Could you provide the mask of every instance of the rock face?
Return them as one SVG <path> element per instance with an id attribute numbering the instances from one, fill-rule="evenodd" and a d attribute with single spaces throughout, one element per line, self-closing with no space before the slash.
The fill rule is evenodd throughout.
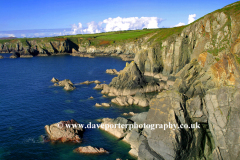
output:
<path id="1" fill-rule="evenodd" d="M 168 87 L 167 91 L 163 91 L 150 101 L 150 108 L 143 122 L 147 125 L 168 124 L 166 125 L 175 124 L 176 128 L 172 129 L 160 129 L 138 128 L 138 130 L 118 129 L 107 131 L 116 135 L 131 144 L 131 149 L 130 153 L 137 156 L 139 160 L 152 159 L 182 160 L 201 159 L 213 160 L 232 159 L 238 159 L 240 156 L 239 140 L 240 132 L 237 125 L 240 120 L 239 104 L 240 90 L 240 73 L 239 58 L 240 58 L 239 23 L 240 15 L 235 13 L 235 9 L 240 7 L 240 3 L 237 2 L 206 16 L 192 24 L 184 28 L 179 32 L 163 40 L 159 43 L 152 44 L 152 46 L 136 53 L 134 63 L 141 74 L 150 75 L 156 78 L 164 78 Z M 112 93 L 120 88 L 128 88 L 129 84 L 140 88 L 144 86 L 138 80 L 136 84 L 132 77 L 132 70 L 127 70 L 126 67 L 125 72 L 121 72 L 116 79 L 115 77 L 108 87 L 103 87 L 103 93 L 107 94 Z M 125 105 L 127 96 L 123 97 L 118 97 L 112 101 Z M 134 122 L 134 118 L 129 120 L 125 119 L 120 123 L 130 124 Z M 118 123 L 117 120 L 109 120 L 109 123 Z M 123 78 L 125 73 L 130 78 Z M 182 124 L 188 125 L 184 128 L 181 128 Z"/>
<path id="2" fill-rule="evenodd" d="M 78 153 L 89 154 L 104 154 L 109 152 L 105 150 L 102 148 L 98 148 L 100 149 L 91 146 L 87 146 L 85 147 L 81 147 L 74 149 L 74 152 Z"/>
<path id="3" fill-rule="evenodd" d="M 139 159 L 154 159 L 154 157 L 159 157 L 162 159 L 200 159 L 204 157 L 206 159 L 236 159 L 239 155 L 240 148 L 237 144 L 240 133 L 238 129 L 234 129 L 239 119 L 239 103 L 237 103 L 240 91 L 236 86 L 223 86 L 219 87 L 219 81 L 212 72 L 211 68 L 204 68 L 198 61 L 194 59 L 188 64 L 177 74 L 178 78 L 175 82 L 172 89 L 168 91 L 160 93 L 157 97 L 150 102 L 150 109 L 147 115 L 146 124 L 168 124 L 169 122 L 172 124 L 177 124 L 177 128 L 182 124 L 188 124 L 188 126 L 196 122 L 200 124 L 200 128 L 188 128 L 172 130 L 172 129 L 165 130 L 157 129 L 148 131 L 148 135 L 145 141 L 142 142 L 139 148 Z"/>
<path id="4" fill-rule="evenodd" d="M 75 121 L 75 120 L 72 120 L 68 121 L 61 121 L 57 123 L 51 125 L 47 125 L 46 124 L 45 129 L 48 134 L 50 140 L 52 141 L 69 142 L 80 143 L 81 141 L 81 137 L 83 133 L 83 129 L 77 124 L 80 124 Z M 71 125 L 70 128 L 69 128 L 65 125 Z"/>

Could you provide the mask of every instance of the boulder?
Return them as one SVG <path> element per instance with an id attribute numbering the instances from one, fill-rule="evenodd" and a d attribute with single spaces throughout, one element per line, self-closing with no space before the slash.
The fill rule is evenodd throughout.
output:
<path id="1" fill-rule="evenodd" d="M 74 152 L 78 153 L 89 154 L 102 154 L 109 153 L 109 152 L 102 148 L 99 148 L 99 149 L 95 147 L 90 146 L 86 146 L 84 147 L 79 147 L 75 149 L 74 148 Z"/>
<path id="2" fill-rule="evenodd" d="M 101 82 L 97 80 L 93 81 L 87 81 L 89 80 L 82 82 L 79 84 L 84 84 L 88 85 L 94 83 L 98 85 L 101 83 Z"/>
<path id="3" fill-rule="evenodd" d="M 102 103 L 101 105 L 105 107 L 109 107 L 112 106 L 108 103 Z"/>
<path id="4" fill-rule="evenodd" d="M 60 81 L 57 83 L 59 84 L 55 83 L 54 86 L 60 86 L 65 87 L 63 88 L 67 91 L 70 91 L 76 89 L 76 87 L 74 87 L 73 83 L 68 79 L 64 79 L 66 80 Z M 57 80 L 59 79 L 54 79 Z"/>
<path id="5" fill-rule="evenodd" d="M 98 107 L 102 107 L 102 105 L 98 103 L 96 103 L 95 106 Z"/>
<path id="6" fill-rule="evenodd" d="M 59 86 L 63 86 L 63 88 L 66 84 L 70 84 L 73 85 L 73 83 L 68 79 L 64 79 L 66 80 L 60 81 L 58 82 Z"/>
<path id="7" fill-rule="evenodd" d="M 136 114 L 133 112 L 129 112 L 129 115 L 134 116 Z"/>
<path id="8" fill-rule="evenodd" d="M 124 116 L 129 116 L 127 115 L 133 116 L 136 114 L 134 112 L 130 112 L 128 113 L 123 113 Z"/>
<path id="9" fill-rule="evenodd" d="M 58 79 L 53 77 L 51 81 L 51 82 L 56 83 L 60 81 Z"/>
<path id="10" fill-rule="evenodd" d="M 9 58 L 15 59 L 13 58 L 19 58 L 15 55 L 11 55 Z"/>
<path id="11" fill-rule="evenodd" d="M 108 69 L 107 68 L 106 73 L 111 74 L 117 74 L 118 76 L 119 72 L 115 69 Z"/>
<path id="12" fill-rule="evenodd" d="M 50 140 L 52 141 L 69 142 L 79 143 L 81 142 L 81 138 L 83 133 L 83 127 L 82 129 L 78 122 L 72 119 L 73 120 L 65 121 L 60 121 L 60 122 L 45 126 L 45 129 L 48 135 Z"/>
<path id="13" fill-rule="evenodd" d="M 100 84 L 101 82 L 97 80 L 93 81 L 95 84 Z"/>
<path id="14" fill-rule="evenodd" d="M 94 82 L 92 81 L 87 81 L 89 80 L 82 82 L 79 84 L 84 84 L 88 85 Z"/>
<path id="15" fill-rule="evenodd" d="M 76 89 L 72 84 L 68 83 L 66 83 L 64 87 L 64 90 L 69 91 Z"/>

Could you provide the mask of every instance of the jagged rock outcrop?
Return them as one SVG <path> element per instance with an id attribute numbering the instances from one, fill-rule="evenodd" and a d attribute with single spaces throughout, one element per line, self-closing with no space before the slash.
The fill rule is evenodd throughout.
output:
<path id="1" fill-rule="evenodd" d="M 69 142 L 79 143 L 81 142 L 81 138 L 83 133 L 83 129 L 79 124 L 79 123 L 74 120 L 69 120 L 71 121 L 61 121 L 57 123 L 45 126 L 45 129 L 48 134 L 50 140 L 52 141 Z M 68 125 L 70 126 L 67 126 Z"/>
<path id="2" fill-rule="evenodd" d="M 144 93 L 149 92 L 159 91 L 161 90 L 161 86 L 157 83 L 147 83 L 144 76 L 137 66 L 134 62 L 132 62 L 122 70 L 118 76 L 113 78 L 111 83 L 108 85 L 97 86 L 94 88 L 99 89 L 103 89 L 101 93 L 103 94 L 107 94 L 110 96 L 115 96 L 122 95 L 120 96 L 132 95 L 136 94 L 138 92 Z"/>
<path id="3" fill-rule="evenodd" d="M 68 91 L 72 91 L 72 90 L 76 89 L 72 84 L 68 83 L 66 83 L 64 87 L 64 90 Z"/>
<path id="4" fill-rule="evenodd" d="M 51 82 L 56 83 L 60 81 L 58 79 L 53 77 L 51 81 Z"/>
<path id="5" fill-rule="evenodd" d="M 65 88 L 63 89 L 67 91 L 71 91 L 77 88 L 75 87 L 74 87 L 73 83 L 68 79 L 64 79 L 66 80 L 59 81 L 53 85 L 57 86 L 61 86 Z"/>

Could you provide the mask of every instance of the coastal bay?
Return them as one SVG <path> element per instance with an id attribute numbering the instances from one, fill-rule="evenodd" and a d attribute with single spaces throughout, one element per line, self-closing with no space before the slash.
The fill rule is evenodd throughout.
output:
<path id="1" fill-rule="evenodd" d="M 118 141 L 115 137 L 97 129 L 92 129 L 86 130 L 83 136 L 83 142 L 80 144 L 44 143 L 40 136 L 45 134 L 44 125 L 55 123 L 63 120 L 76 119 L 79 123 L 88 124 L 89 122 L 98 123 L 96 119 L 108 117 L 115 118 L 122 115 L 123 113 L 132 111 L 136 113 L 146 111 L 149 109 L 135 106 L 121 107 L 113 104 L 110 108 L 102 108 L 94 107 L 95 103 L 111 102 L 110 98 L 103 97 L 99 90 L 93 90 L 95 84 L 83 85 L 76 85 L 75 91 L 66 91 L 61 87 L 54 86 L 50 81 L 53 76 L 62 79 L 70 79 L 75 84 L 88 80 L 98 80 L 102 82 L 109 83 L 115 75 L 105 73 L 106 69 L 111 68 L 115 68 L 120 71 L 125 67 L 125 62 L 118 58 L 104 57 L 98 57 L 93 59 L 78 57 L 67 56 L 37 57 L 26 59 L 1 59 L 1 65 L 1 81 L 0 85 L 1 103 L 0 113 L 1 121 L 0 129 L 1 133 L 0 141 L 1 145 L 0 154 L 0 158 L 5 159 L 62 159 L 99 159 L 99 156 L 103 159 L 115 159 L 120 157 L 130 159 L 134 158 L 128 154 L 130 147 L 126 142 Z M 90 156 L 73 153 L 73 149 L 87 145 L 92 145 L 96 147 L 102 147 L 111 152 L 107 155 L 95 155 Z M 92 95 L 95 99 L 89 99 Z"/>

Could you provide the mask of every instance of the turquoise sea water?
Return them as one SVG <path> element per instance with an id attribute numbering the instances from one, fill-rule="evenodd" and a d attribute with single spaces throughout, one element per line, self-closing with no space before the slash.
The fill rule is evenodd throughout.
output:
<path id="1" fill-rule="evenodd" d="M 84 131 L 83 140 L 82 144 L 62 143 L 43 143 L 40 136 L 46 134 L 44 126 L 48 124 L 56 123 L 62 120 L 67 120 L 74 119 L 80 123 L 88 124 L 89 122 L 98 123 L 96 119 L 108 117 L 115 118 L 126 112 L 142 112 L 147 110 L 147 108 L 141 108 L 136 106 L 122 107 L 114 105 L 109 108 L 99 107 L 101 108 L 94 107 L 95 103 L 110 102 L 111 99 L 102 97 L 100 91 L 92 89 L 96 84 L 84 85 L 76 85 L 77 89 L 70 92 L 66 91 L 61 87 L 56 87 L 49 81 L 54 77 L 61 80 L 65 79 L 69 79 L 74 83 L 79 83 L 88 80 L 99 80 L 108 84 L 114 76 L 105 73 L 106 69 L 113 68 L 120 70 L 125 67 L 125 62 L 117 58 L 106 57 L 88 58 L 74 57 L 66 55 L 67 56 L 58 56 L 10 59 L 6 58 L 0 60 L 0 121 L 0 159 L 17 159 L 44 159 L 48 160 L 58 159 L 62 160 L 73 159 L 95 160 L 100 159 L 114 159 L 118 158 L 127 159 L 135 159 L 128 154 L 131 146 L 120 140 L 105 132 L 98 129 L 91 129 Z M 90 145 L 96 147 L 102 147 L 110 152 L 109 154 L 96 156 L 84 155 L 73 153 L 74 149 L 80 146 L 87 146 Z M 0 54 L 8 58 L 11 54 Z M 92 95 L 95 99 L 89 99 Z"/>

